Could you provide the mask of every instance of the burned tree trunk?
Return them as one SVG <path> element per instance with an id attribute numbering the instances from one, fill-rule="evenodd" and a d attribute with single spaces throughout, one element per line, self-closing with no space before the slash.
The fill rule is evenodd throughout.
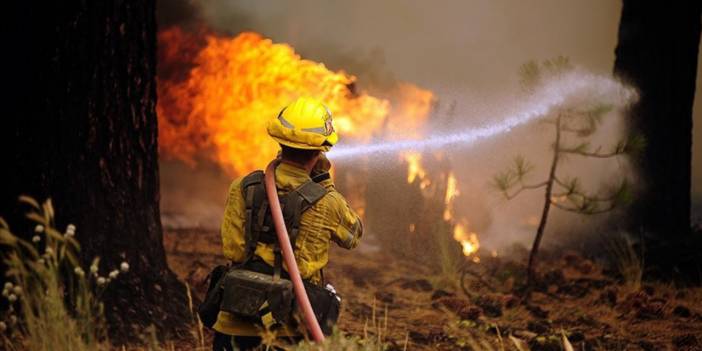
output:
<path id="1" fill-rule="evenodd" d="M 681 267 L 687 265 L 679 261 L 681 253 L 676 247 L 689 247 L 690 237 L 690 201 L 692 126 L 692 107 L 695 89 L 702 3 L 698 1 L 686 1 L 663 4 L 655 2 L 624 0 L 619 31 L 619 41 L 616 50 L 615 74 L 639 89 L 640 99 L 629 111 L 633 131 L 643 135 L 648 142 L 640 163 L 643 188 L 632 213 L 633 221 L 632 229 L 653 237 L 646 244 L 648 253 L 647 264 L 662 267 L 668 273 L 676 266 Z M 659 249 L 660 244 L 669 248 Z"/>
<path id="2" fill-rule="evenodd" d="M 129 261 L 131 271 L 110 284 L 105 296 L 105 312 L 114 340 L 141 333 L 144 326 L 154 324 L 162 333 L 179 329 L 190 316 L 186 306 L 186 290 L 166 264 L 159 210 L 159 185 L 156 104 L 156 26 L 154 1 L 64 1 L 48 4 L 32 15 L 18 31 L 33 25 L 36 37 L 26 38 L 27 33 L 21 33 L 33 50 L 31 60 L 23 61 L 20 55 L 12 69 L 23 73 L 12 72 L 18 86 L 27 88 L 25 98 L 8 102 L 18 109 L 6 118 L 10 124 L 0 134 L 16 148 L 2 159 L 7 179 L 0 194 L 0 213 L 16 223 L 17 195 L 27 194 L 39 199 L 52 198 L 56 209 L 58 228 L 64 228 L 69 223 L 75 223 L 85 261 L 99 255 L 103 270 L 118 267 L 121 261 Z M 15 13 L 20 17 L 34 9 L 25 8 Z"/>

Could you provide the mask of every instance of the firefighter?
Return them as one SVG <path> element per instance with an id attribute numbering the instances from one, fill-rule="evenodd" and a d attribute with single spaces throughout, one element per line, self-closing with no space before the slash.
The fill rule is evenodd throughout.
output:
<path id="1" fill-rule="evenodd" d="M 285 223 L 295 227 L 290 234 L 296 260 L 302 279 L 307 283 L 324 287 L 323 269 L 327 264 L 331 241 L 346 249 L 352 249 L 358 245 L 363 229 L 359 216 L 352 210 L 345 199 L 335 188 L 328 174 L 331 164 L 324 155 L 339 139 L 333 127 L 332 116 L 327 107 L 317 100 L 309 98 L 299 98 L 280 112 L 277 118 L 271 120 L 267 128 L 268 134 L 282 147 L 278 157 L 280 162 L 275 171 L 276 184 L 281 199 L 293 191 L 302 192 L 303 185 L 314 183 L 322 191 L 305 207 L 299 210 L 298 223 Z M 236 265 L 243 265 L 243 269 L 272 274 L 280 263 L 277 239 L 270 239 L 271 226 L 247 226 L 247 218 L 254 223 L 266 223 L 267 219 L 255 218 L 257 213 L 263 213 L 256 203 L 255 196 L 247 197 L 246 185 L 256 184 L 257 171 L 247 176 L 234 180 L 230 187 L 221 229 L 224 256 Z M 265 325 L 240 318 L 238 315 L 220 310 L 213 328 L 216 332 L 212 348 L 217 351 L 232 350 L 234 345 L 241 350 L 253 349 L 261 343 L 260 334 Z M 300 333 L 288 323 L 275 329 L 278 336 L 300 337 Z M 282 278 L 288 277 L 283 267 Z M 259 239 L 252 244 L 252 236 Z M 247 229 L 254 233 L 247 236 Z M 302 195 L 305 199 L 315 197 Z"/>

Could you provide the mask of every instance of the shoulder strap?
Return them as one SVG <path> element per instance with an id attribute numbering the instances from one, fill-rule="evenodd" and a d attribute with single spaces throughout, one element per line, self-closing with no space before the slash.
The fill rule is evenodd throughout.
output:
<path id="1" fill-rule="evenodd" d="M 265 191 L 263 186 L 264 174 L 261 170 L 257 170 L 244 177 L 241 183 L 241 187 L 245 201 L 245 205 L 246 215 L 244 229 L 245 233 L 245 257 L 242 263 L 243 264 L 247 263 L 253 256 L 258 240 L 258 231 L 253 230 L 253 226 L 254 210 L 262 208 L 265 204 Z"/>
<path id="2" fill-rule="evenodd" d="M 303 212 L 312 206 L 327 194 L 327 189 L 321 185 L 316 182 L 312 181 L 308 181 L 293 191 L 298 193 L 304 200 L 302 212 Z"/>
<path id="3" fill-rule="evenodd" d="M 286 211 L 289 217 L 290 223 L 289 222 L 291 244 L 294 248 L 298 233 L 302 214 L 304 212 L 313 206 L 327 194 L 327 189 L 313 181 L 307 181 L 296 189 L 287 194 L 286 205 Z"/>
<path id="4" fill-rule="evenodd" d="M 268 206 L 264 183 L 264 172 L 259 170 L 253 172 L 242 179 L 241 188 L 245 200 L 246 216 L 244 228 L 245 234 L 245 258 L 242 265 L 247 263 L 253 257 L 262 230 L 267 232 L 268 228 L 264 223 L 267 213 Z M 312 207 L 328 193 L 328 189 L 317 183 L 330 178 L 328 173 L 321 173 L 280 198 L 283 205 L 283 212 L 289 232 L 291 244 L 294 250 L 302 213 Z M 274 265 L 274 280 L 280 279 L 282 263 L 279 242 L 276 240 L 272 242 L 275 260 Z M 254 219 L 258 219 L 258 223 L 254 223 Z"/>
<path id="5" fill-rule="evenodd" d="M 314 181 L 309 180 L 297 188 L 287 193 L 280 201 L 285 203 L 282 208 L 291 245 L 295 249 L 301 218 L 301 214 L 312 206 L 327 194 L 327 189 Z M 279 243 L 277 240 L 273 246 L 275 260 L 274 263 L 274 274 L 273 279 L 277 280 L 280 276 L 282 268 L 282 262 Z"/>

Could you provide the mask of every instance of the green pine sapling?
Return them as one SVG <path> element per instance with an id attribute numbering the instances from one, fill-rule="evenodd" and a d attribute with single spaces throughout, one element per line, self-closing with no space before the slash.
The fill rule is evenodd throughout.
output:
<path id="1" fill-rule="evenodd" d="M 493 184 L 507 200 L 513 199 L 525 190 L 544 189 L 544 204 L 539 223 L 530 253 L 527 270 L 527 287 L 531 286 L 535 278 L 535 261 L 544 232 L 551 207 L 570 212 L 586 215 L 593 215 L 608 212 L 630 201 L 631 196 L 629 183 L 625 176 L 617 185 L 597 194 L 585 191 L 577 177 L 562 177 L 557 171 L 567 155 L 594 158 L 611 158 L 639 152 L 644 145 L 643 137 L 635 137 L 619 142 L 611 150 L 603 151 L 602 147 L 592 148 L 589 139 L 595 134 L 603 119 L 612 109 L 613 105 L 597 102 L 572 106 L 560 106 L 552 111 L 544 120 L 554 131 L 554 140 L 550 165 L 546 179 L 535 183 L 527 183 L 525 177 L 534 167 L 524 158 L 517 155 L 511 168 L 494 176 Z M 543 79 L 557 77 L 573 68 L 566 57 L 558 57 L 541 63 L 529 62 L 520 68 L 521 87 L 527 92 L 533 92 Z"/>

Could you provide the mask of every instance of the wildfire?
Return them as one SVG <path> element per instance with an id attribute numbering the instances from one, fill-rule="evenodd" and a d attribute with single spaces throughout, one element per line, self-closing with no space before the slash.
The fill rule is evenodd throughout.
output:
<path id="1" fill-rule="evenodd" d="M 477 256 L 477 252 L 480 247 L 478 236 L 475 232 L 470 232 L 468 229 L 468 222 L 464 219 L 463 219 L 454 224 L 453 231 L 453 238 L 460 243 L 464 255 L 468 257 L 472 256 L 472 260 L 477 263 L 481 259 Z M 445 221 L 452 222 L 454 221 L 453 204 L 460 193 L 457 180 L 453 172 L 449 172 L 447 177 L 446 190 L 444 198 L 444 209 L 443 218 Z"/>
<path id="2" fill-rule="evenodd" d="M 457 223 L 454 228 L 453 236 L 456 241 L 460 242 L 465 256 L 470 256 L 476 253 L 480 246 L 478 238 L 476 233 L 471 232 L 467 229 L 467 225 L 463 223 Z M 476 255 L 473 259 L 479 261 L 479 259 Z"/>
<path id="3" fill-rule="evenodd" d="M 457 186 L 457 181 L 453 173 L 451 171 L 448 176 L 444 203 L 445 205 L 443 216 L 444 220 L 448 221 L 452 220 L 453 216 L 453 204 L 454 200 L 460 193 Z"/>
<path id="4" fill-rule="evenodd" d="M 265 126 L 268 120 L 275 117 L 282 107 L 299 96 L 310 96 L 325 102 L 334 115 L 335 127 L 345 141 L 365 142 L 377 134 L 389 138 L 422 137 L 422 129 L 434 101 L 433 93 L 407 83 L 397 83 L 382 99 L 354 89 L 355 77 L 342 71 L 332 72 L 323 64 L 303 59 L 287 44 L 273 42 L 256 33 L 246 32 L 234 37 L 218 36 L 205 31 L 186 33 L 175 27 L 159 32 L 160 57 L 157 112 L 159 117 L 159 146 L 163 154 L 194 164 L 197 159 L 204 156 L 215 162 L 232 175 L 240 175 L 264 166 L 278 152 L 278 145 L 266 135 Z M 433 181 L 422 165 L 422 154 L 408 151 L 400 156 L 407 162 L 407 183 L 418 181 L 421 189 L 428 190 Z M 453 237 L 461 244 L 464 254 L 478 260 L 476 253 L 479 247 L 478 234 L 468 231 L 466 222 L 455 223 Z M 459 194 L 458 184 L 453 173 L 446 174 L 446 184 L 444 220 L 453 223 L 453 203 Z M 416 224 L 410 224 L 409 230 L 414 233 Z"/>
<path id="5" fill-rule="evenodd" d="M 321 63 L 303 59 L 287 44 L 274 43 L 258 34 L 247 32 L 233 38 L 201 33 L 188 34 L 175 27 L 159 33 L 162 66 L 181 61 L 181 48 L 187 48 L 192 60 L 188 72 L 179 79 L 159 77 L 159 101 L 157 108 L 159 119 L 159 147 L 164 154 L 192 163 L 204 154 L 232 174 L 242 174 L 261 167 L 276 154 L 279 146 L 266 135 L 265 126 L 268 119 L 275 117 L 282 107 L 299 96 L 311 96 L 325 102 L 334 115 L 335 126 L 342 138 L 363 142 L 385 126 L 414 130 L 423 122 L 430 108 L 433 94 L 410 84 L 399 84 L 387 99 L 371 96 L 364 92 L 356 92 L 351 88 L 356 78 L 342 71 L 332 72 Z M 202 43 L 194 50 L 195 43 Z"/>
<path id="6" fill-rule="evenodd" d="M 427 176 L 427 172 L 423 167 L 421 163 L 421 154 L 417 152 L 409 152 L 402 154 L 401 158 L 407 162 L 408 166 L 407 179 L 407 183 L 410 184 L 417 180 L 419 181 L 420 187 L 421 189 L 425 189 L 427 187 L 431 184 L 431 180 Z"/>

